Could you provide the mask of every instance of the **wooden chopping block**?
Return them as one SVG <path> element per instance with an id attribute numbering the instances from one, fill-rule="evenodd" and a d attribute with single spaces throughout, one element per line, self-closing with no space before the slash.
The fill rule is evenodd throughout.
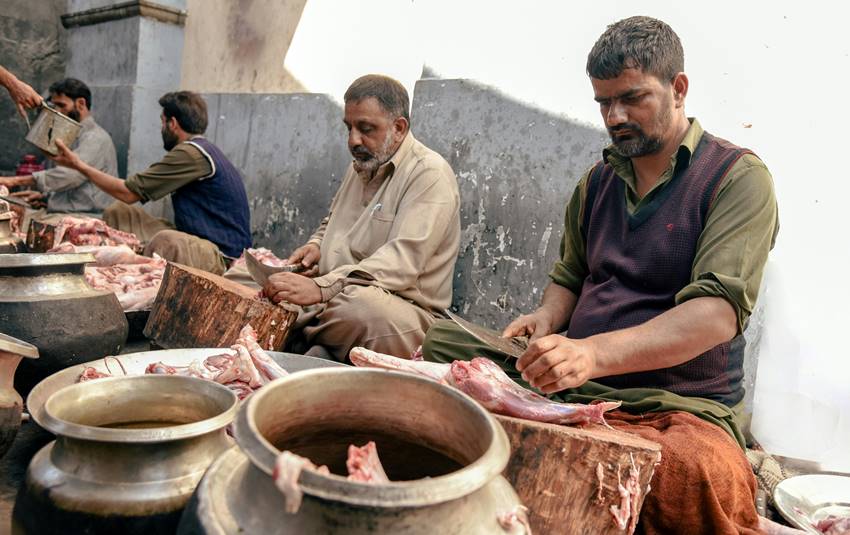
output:
<path id="1" fill-rule="evenodd" d="M 235 342 L 241 329 L 248 323 L 256 330 L 259 344 L 265 349 L 281 351 L 290 329 L 297 316 L 296 312 L 257 297 L 257 291 L 219 276 L 187 266 L 169 262 L 164 273 L 163 280 L 144 329 L 144 334 L 160 347 L 167 349 L 180 348 L 228 347 Z"/>
<path id="2" fill-rule="evenodd" d="M 51 249 L 54 245 L 56 226 L 47 223 L 31 220 L 27 232 L 26 242 L 27 250 L 31 253 L 43 253 Z"/>
<path id="3" fill-rule="evenodd" d="M 631 470 L 635 471 L 640 490 L 639 495 L 629 508 L 636 521 L 656 465 L 661 459 L 661 445 L 635 435 L 597 425 L 587 426 L 582 428 L 537 422 L 496 415 L 510 439 L 512 454 L 503 476 L 514 486 L 523 504 L 529 509 L 529 520 L 534 534 L 583 534 L 592 535 L 629 533 L 629 527 L 622 529 L 618 526 L 610 510 L 611 506 L 621 507 L 621 496 L 618 485 L 618 472 L 621 483 L 625 486 Z M 602 483 L 597 475 L 601 464 Z"/>

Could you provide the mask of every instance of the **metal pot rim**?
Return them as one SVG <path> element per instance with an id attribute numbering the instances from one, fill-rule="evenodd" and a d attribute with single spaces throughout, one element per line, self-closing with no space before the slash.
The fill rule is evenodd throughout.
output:
<path id="1" fill-rule="evenodd" d="M 36 267 L 45 266 L 73 266 L 90 263 L 97 261 L 92 253 L 65 253 L 61 254 L 49 253 L 18 253 L 12 254 L 0 255 L 0 268 Z"/>
<path id="2" fill-rule="evenodd" d="M 0 352 L 9 352 L 23 357 L 32 358 L 39 358 L 39 352 L 37 347 L 20 339 L 4 334 L 0 333 Z"/>
<path id="3" fill-rule="evenodd" d="M 239 406 L 239 401 L 235 393 L 226 386 L 199 378 L 173 375 L 146 375 L 102 378 L 95 381 L 71 384 L 52 393 L 43 405 L 41 425 L 50 432 L 62 437 L 101 442 L 147 444 L 187 439 L 203 435 L 224 428 L 232 422 Z M 187 388 L 199 389 L 213 396 L 219 396 L 227 399 L 228 408 L 213 417 L 186 424 L 157 428 L 128 429 L 99 427 L 75 423 L 56 416 L 51 405 L 64 396 L 74 396 L 78 390 L 84 389 L 92 385 L 112 385 L 118 388 L 122 382 L 134 382 L 134 388 L 142 388 L 151 381 L 167 385 L 175 390 L 183 390 Z"/>
<path id="4" fill-rule="evenodd" d="M 288 383 L 296 381 L 315 382 L 330 380 L 337 374 L 355 374 L 383 376 L 393 380 L 407 381 L 420 387 L 433 389 L 470 408 L 486 422 L 492 437 L 491 445 L 480 457 L 459 470 L 441 476 L 411 481 L 392 482 L 384 485 L 350 481 L 344 477 L 333 474 L 327 475 L 308 470 L 302 472 L 298 483 L 305 493 L 319 498 L 361 506 L 384 507 L 423 507 L 461 498 L 479 489 L 503 472 L 510 456 L 510 445 L 505 431 L 495 418 L 475 400 L 459 390 L 426 378 L 406 373 L 387 370 L 356 368 L 325 368 L 305 371 L 276 380 L 253 394 L 242 403 L 233 424 L 234 438 L 242 451 L 256 468 L 271 477 L 276 458 L 280 451 L 261 434 L 254 418 L 257 405 L 276 388 L 285 388 Z"/>

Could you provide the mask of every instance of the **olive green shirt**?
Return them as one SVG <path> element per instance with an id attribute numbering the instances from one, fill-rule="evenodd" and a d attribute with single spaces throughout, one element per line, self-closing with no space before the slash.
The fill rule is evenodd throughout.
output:
<path id="1" fill-rule="evenodd" d="M 193 145 L 190 140 L 177 145 L 165 155 L 160 161 L 153 164 L 145 170 L 126 179 L 125 184 L 128 189 L 140 197 L 143 202 L 157 200 L 170 194 L 182 187 L 196 180 L 209 177 L 212 173 L 212 168 L 209 161 L 197 146 Z"/>
<path id="2" fill-rule="evenodd" d="M 767 257 L 774 244 L 779 227 L 778 211 L 771 174 L 759 158 L 747 153 L 735 162 L 720 184 L 715 198 L 709 209 L 703 230 L 699 238 L 691 272 L 691 282 L 675 295 L 675 305 L 694 298 L 707 296 L 725 298 L 737 312 L 739 333 L 743 331 L 744 326 L 755 305 Z M 584 174 L 567 205 L 559 260 L 555 262 L 549 278 L 578 296 L 589 271 L 586 258 L 586 245 L 582 233 L 583 213 L 591 169 Z M 625 183 L 626 206 L 629 214 L 634 214 L 649 205 L 669 183 L 680 159 L 686 159 L 680 166 L 688 166 L 704 131 L 696 119 L 690 119 L 691 125 L 669 165 L 656 184 L 642 199 L 636 192 L 636 179 L 631 160 L 616 153 L 610 145 L 603 152 L 603 157 Z"/>

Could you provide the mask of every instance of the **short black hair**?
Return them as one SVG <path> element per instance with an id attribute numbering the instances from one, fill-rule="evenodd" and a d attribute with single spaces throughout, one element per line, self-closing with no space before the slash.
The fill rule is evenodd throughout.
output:
<path id="1" fill-rule="evenodd" d="M 670 83 L 676 74 L 684 71 L 684 53 L 680 39 L 670 26 L 660 20 L 644 16 L 634 16 L 611 24 L 597 40 L 588 56 L 586 70 L 590 77 L 606 80 L 618 77 L 624 69 L 635 68 L 655 76 L 663 82 Z"/>
<path id="2" fill-rule="evenodd" d="M 344 95 L 344 103 L 355 102 L 372 97 L 376 98 L 384 110 L 394 117 L 404 117 L 409 123 L 409 99 L 407 91 L 401 83 L 394 79 L 383 75 L 371 74 L 360 77 L 351 84 Z"/>
<path id="3" fill-rule="evenodd" d="M 175 118 L 182 129 L 188 133 L 193 134 L 203 134 L 207 128 L 208 120 L 206 101 L 198 94 L 190 91 L 180 91 L 167 93 L 160 98 L 158 102 L 163 109 L 163 113 L 166 119 Z"/>
<path id="4" fill-rule="evenodd" d="M 88 86 L 83 82 L 74 78 L 66 78 L 52 84 L 49 88 L 50 95 L 63 95 L 74 101 L 79 98 L 84 98 L 87 108 L 91 110 L 91 92 Z"/>

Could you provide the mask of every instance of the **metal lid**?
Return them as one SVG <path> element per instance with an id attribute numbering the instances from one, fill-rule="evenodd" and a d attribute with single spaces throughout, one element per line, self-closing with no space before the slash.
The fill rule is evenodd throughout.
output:
<path id="1" fill-rule="evenodd" d="M 39 352 L 37 347 L 33 345 L 13 337 L 0 333 L 0 351 L 4 351 L 30 358 L 39 358 Z"/>

